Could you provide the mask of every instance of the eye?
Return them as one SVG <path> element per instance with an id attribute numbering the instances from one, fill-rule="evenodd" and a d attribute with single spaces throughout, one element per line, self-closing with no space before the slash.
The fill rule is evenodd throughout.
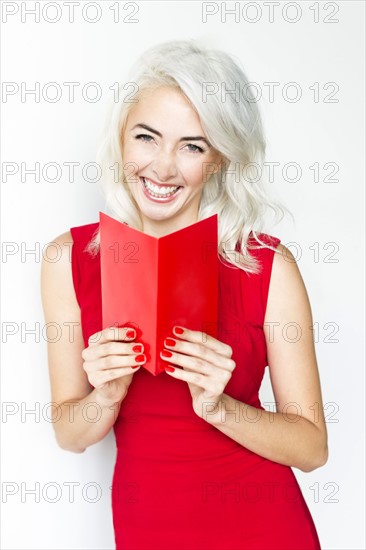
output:
<path id="1" fill-rule="evenodd" d="M 191 152 L 196 153 L 203 153 L 205 150 L 204 149 L 193 144 L 189 144 L 186 146 L 191 147 L 195 148 L 194 149 L 193 151 L 191 148 Z"/>
<path id="2" fill-rule="evenodd" d="M 145 141 L 149 142 L 151 140 L 149 139 L 147 140 L 143 139 L 140 138 L 149 138 L 153 139 L 153 137 L 149 135 L 145 134 L 140 134 L 136 136 L 135 135 L 135 139 L 142 140 L 140 141 Z"/>

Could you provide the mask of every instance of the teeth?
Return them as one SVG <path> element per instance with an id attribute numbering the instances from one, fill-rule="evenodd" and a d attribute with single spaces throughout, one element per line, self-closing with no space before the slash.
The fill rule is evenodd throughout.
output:
<path id="1" fill-rule="evenodd" d="M 160 187 L 159 187 L 151 182 L 151 181 L 145 178 L 142 178 L 145 186 L 145 187 L 149 188 L 147 189 L 152 192 L 152 194 L 160 196 L 167 196 L 174 193 L 178 188 L 180 186 Z"/>

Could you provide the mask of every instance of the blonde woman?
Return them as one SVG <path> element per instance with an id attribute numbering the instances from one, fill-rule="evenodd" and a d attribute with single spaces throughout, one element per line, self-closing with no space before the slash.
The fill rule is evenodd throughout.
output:
<path id="1" fill-rule="evenodd" d="M 266 208 L 282 214 L 284 209 L 266 195 L 262 175 L 265 147 L 260 115 L 240 62 L 225 52 L 203 47 L 195 40 L 165 42 L 149 49 L 131 68 L 127 83 L 121 83 L 119 102 L 112 104 L 99 152 L 106 203 L 113 217 L 156 238 L 174 232 L 217 213 L 219 245 L 219 339 L 187 327 L 173 327 L 161 352 L 167 370 L 156 377 L 141 367 L 147 359 L 133 329 L 109 327 L 102 330 L 99 239 L 98 222 L 76 227 L 54 239 L 63 249 L 62 261 L 42 265 L 42 293 L 46 322 L 75 322 L 75 338 L 70 342 L 66 334 L 56 343 L 49 344 L 49 368 L 53 400 L 66 410 L 74 402 L 74 422 L 65 413 L 54 425 L 58 443 L 63 449 L 79 453 L 102 439 L 113 427 L 118 450 L 113 478 L 112 501 L 116 548 L 120 550 L 167 550 L 320 549 L 320 544 L 315 525 L 292 470 L 293 466 L 307 473 L 326 464 L 328 454 L 326 428 L 312 330 L 312 315 L 306 289 L 294 257 L 278 238 L 261 231 Z M 267 365 L 276 403 L 276 412 L 264 409 L 259 398 L 261 382 Z M 88 403 L 97 403 L 101 412 L 99 422 L 89 423 L 81 412 Z M 284 326 L 298 331 L 284 338 Z M 234 89 L 240 84 L 240 94 L 222 93 Z M 70 264 L 67 242 L 73 242 Z M 320 414 L 314 419 L 314 406 Z"/>

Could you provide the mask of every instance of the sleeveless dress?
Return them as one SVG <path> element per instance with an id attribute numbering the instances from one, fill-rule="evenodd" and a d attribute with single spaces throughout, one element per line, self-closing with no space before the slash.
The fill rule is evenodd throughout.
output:
<path id="1" fill-rule="evenodd" d="M 314 523 L 292 468 L 264 458 L 242 446 L 195 414 L 192 407 L 192 400 L 187 383 L 173 378 L 164 372 L 155 377 L 141 367 L 135 374 L 113 427 L 117 446 L 111 499 L 116 550 L 319 550 L 320 544 Z M 263 328 L 274 251 L 267 248 L 252 250 L 263 266 L 260 274 L 249 274 L 236 268 L 221 258 L 219 264 L 219 339 L 232 347 L 236 366 L 224 392 L 235 399 L 264 410 L 258 395 L 267 362 L 266 346 Z M 72 272 L 76 296 L 81 309 L 81 319 L 85 348 L 91 335 L 102 329 L 100 254 L 93 258 L 83 250 L 98 227 L 98 222 L 72 228 Z M 281 239 L 262 233 L 261 240 L 276 247 Z"/>

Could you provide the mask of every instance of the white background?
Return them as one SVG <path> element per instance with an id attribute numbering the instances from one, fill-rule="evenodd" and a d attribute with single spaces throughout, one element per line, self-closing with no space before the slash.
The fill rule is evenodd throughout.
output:
<path id="1" fill-rule="evenodd" d="M 45 21 L 57 13 L 51 5 L 38 24 L 23 10 L 34 7 L 34 2 L 2 2 L 2 81 L 31 89 L 38 81 L 41 89 L 49 82 L 58 82 L 64 95 L 55 103 L 29 95 L 23 101 L 20 92 L 2 99 L 2 162 L 16 162 L 20 171 L 2 183 L 2 242 L 9 255 L 2 255 L 2 321 L 2 402 L 9 414 L 2 417 L 2 548 L 7 549 L 114 549 L 110 489 L 115 456 L 113 433 L 80 455 L 61 450 L 56 444 L 51 423 L 47 421 L 47 405 L 50 401 L 46 341 L 41 329 L 44 323 L 40 294 L 40 258 L 45 244 L 73 226 L 99 221 L 99 210 L 106 211 L 98 185 L 84 180 L 79 166 L 74 181 L 70 183 L 64 163 L 74 161 L 83 166 L 94 159 L 110 92 L 108 87 L 119 80 L 137 56 L 149 46 L 170 39 L 199 37 L 208 44 L 240 57 L 249 78 L 263 87 L 262 110 L 268 144 L 267 160 L 281 163 L 270 189 L 295 214 L 296 226 L 289 219 L 265 231 L 280 238 L 295 255 L 309 294 L 316 331 L 316 347 L 329 433 L 329 460 L 325 466 L 307 474 L 294 469 L 315 522 L 323 549 L 365 549 L 362 526 L 364 518 L 364 347 L 364 164 L 364 2 L 293 2 L 286 15 L 285 2 L 276 7 L 274 21 L 269 22 L 269 8 L 259 1 L 245 14 L 242 1 L 237 22 L 233 15 L 222 16 L 220 3 L 208 6 L 218 11 L 203 23 L 201 2 L 139 2 L 134 24 L 126 22 L 132 10 L 120 2 L 120 22 L 113 23 L 112 1 L 98 2 L 102 15 L 96 24 L 83 20 L 81 9 L 87 1 L 75 8 L 75 23 L 69 23 L 66 7 L 60 1 L 61 19 L 56 24 Z M 59 182 L 38 181 L 31 174 L 21 181 L 20 162 L 28 168 L 56 161 L 64 168 Z M 98 82 L 103 92 L 101 100 L 91 104 L 83 99 L 79 90 L 88 82 Z M 300 164 L 303 174 L 298 182 L 288 182 L 281 168 L 291 161 Z M 296 82 L 303 93 L 298 102 L 287 101 L 281 93 L 288 82 Z M 79 82 L 74 103 L 69 102 L 65 82 Z M 332 172 L 323 166 L 328 162 L 337 164 L 336 182 L 324 181 Z M 262 402 L 273 400 L 267 377 L 261 391 Z M 273 103 L 270 99 L 265 82 L 278 82 Z M 335 83 L 339 88 L 332 102 L 324 101 L 333 89 L 326 84 Z M 40 483 L 40 500 L 25 492 Z M 5 21 L 5 5 L 20 9 Z M 320 180 L 314 181 L 313 163 L 320 163 Z M 69 500 L 69 483 L 76 483 L 74 502 Z M 87 483 L 100 486 L 101 498 L 93 503 L 96 492 Z M 40 408 L 39 418 L 21 411 Z M 38 323 L 40 335 L 25 334 Z M 319 84 L 319 101 L 314 100 L 314 82 Z M 295 9 L 301 11 L 298 22 L 288 22 L 295 17 Z M 38 248 L 39 254 L 25 254 L 26 250 Z M 89 19 L 97 13 L 90 6 Z M 326 17 L 339 22 L 324 22 Z M 318 8 L 319 22 L 314 21 Z"/>

